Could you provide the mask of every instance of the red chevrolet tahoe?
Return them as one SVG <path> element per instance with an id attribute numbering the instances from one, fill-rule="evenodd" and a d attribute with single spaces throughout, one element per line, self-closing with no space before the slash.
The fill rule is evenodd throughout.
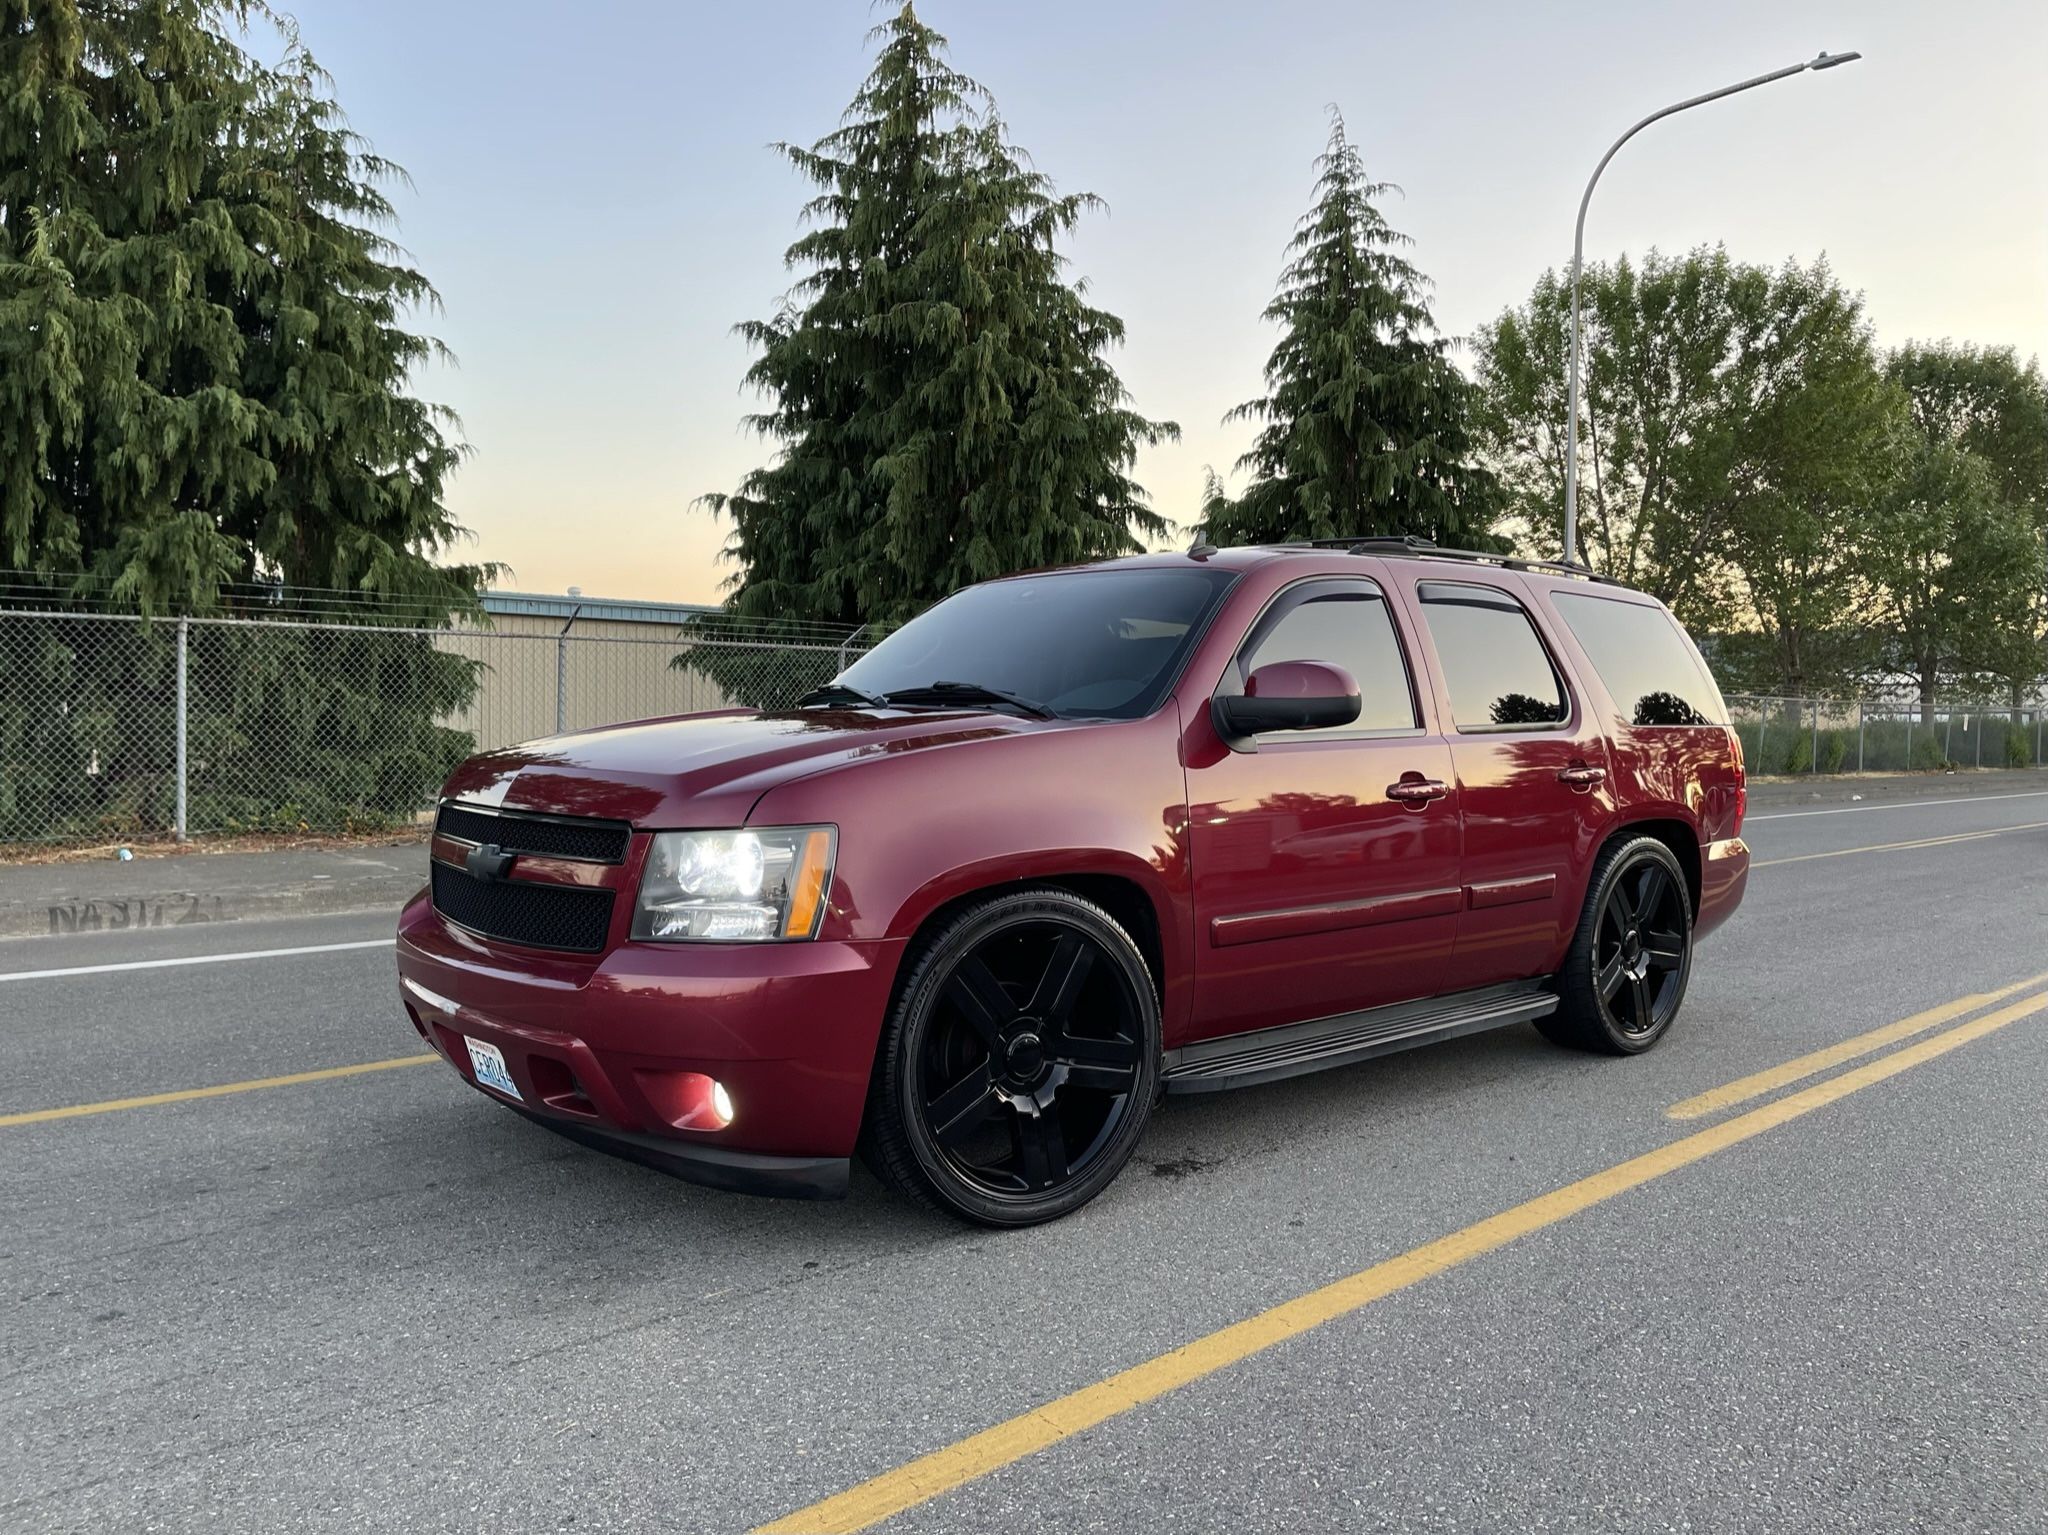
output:
<path id="1" fill-rule="evenodd" d="M 735 710 L 620 725 L 477 755 L 447 782 L 432 841 L 431 884 L 403 910 L 397 940 L 403 1001 L 416 1028 L 471 1084 L 559 1133 L 719 1187 L 814 1197 L 843 1194 L 856 1148 L 887 1182 L 964 1219 L 1008 1227 L 1065 1215 L 1104 1189 L 1128 1160 L 1160 1095 L 1254 1084 L 1523 1021 L 1560 1043 L 1619 1055 L 1647 1050 L 1673 1025 L 1701 937 L 1729 918 L 1747 880 L 1741 752 L 1707 665 L 1659 602 L 1575 571 L 1404 540 L 1152 555 L 992 581 L 943 600 L 790 710 Z"/>

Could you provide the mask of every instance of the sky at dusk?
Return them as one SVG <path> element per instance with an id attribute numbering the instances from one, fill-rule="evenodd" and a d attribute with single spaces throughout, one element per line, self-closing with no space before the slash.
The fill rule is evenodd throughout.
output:
<path id="1" fill-rule="evenodd" d="M 1946 337 L 2048 355 L 2048 7 L 2037 0 L 1944 4 L 1388 4 L 1335 1 L 922 0 L 919 14 L 950 38 L 952 62 L 990 88 L 1015 138 L 1061 189 L 1094 191 L 1109 204 L 1070 241 L 1074 272 L 1129 329 L 1117 363 L 1140 411 L 1180 422 L 1183 440 L 1142 452 L 1136 475 L 1169 518 L 1194 519 L 1205 465 L 1228 469 L 1252 434 L 1219 418 L 1256 392 L 1274 333 L 1260 320 L 1327 132 L 1327 105 L 1340 105 L 1371 174 L 1403 188 L 1381 206 L 1433 283 L 1438 325 L 1459 336 L 1524 298 L 1543 267 L 1565 265 L 1583 182 L 1613 137 L 1656 107 L 1826 51 L 1861 50 L 1863 62 L 1789 80 L 1658 123 L 1627 145 L 1603 177 L 1587 226 L 1588 259 L 1720 241 L 1741 261 L 1828 258 L 1886 343 Z M 887 12 L 857 0 L 577 0 L 285 0 L 358 131 L 413 177 L 398 193 L 401 241 L 441 292 L 445 311 L 424 321 L 460 358 L 421 377 L 422 392 L 458 410 L 475 453 L 453 482 L 450 504 L 517 589 L 696 602 L 717 596 L 725 528 L 692 500 L 735 482 L 770 449 L 741 430 L 749 352 L 731 325 L 773 313 L 806 187 L 766 146 L 828 132 L 869 68 L 864 35 Z"/>

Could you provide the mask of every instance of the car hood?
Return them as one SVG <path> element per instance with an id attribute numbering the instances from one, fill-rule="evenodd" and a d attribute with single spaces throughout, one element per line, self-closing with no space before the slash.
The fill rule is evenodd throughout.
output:
<path id="1" fill-rule="evenodd" d="M 1061 724 L 978 710 L 829 710 L 772 712 L 734 711 L 648 720 L 528 742 L 472 757 L 448 780 L 446 795 L 508 809 L 623 820 L 646 827 L 704 827 L 742 825 L 761 794 L 780 783 L 838 766 L 1023 732 L 1058 728 Z"/>

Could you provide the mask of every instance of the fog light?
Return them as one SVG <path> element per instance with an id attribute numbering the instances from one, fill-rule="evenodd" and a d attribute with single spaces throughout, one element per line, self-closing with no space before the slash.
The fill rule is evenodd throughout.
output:
<path id="1" fill-rule="evenodd" d="M 734 1104 L 724 1085 L 706 1074 L 686 1071 L 671 1071 L 640 1068 L 635 1074 L 648 1101 L 661 1118 L 677 1128 L 687 1130 L 716 1131 L 725 1129 L 734 1119 Z"/>

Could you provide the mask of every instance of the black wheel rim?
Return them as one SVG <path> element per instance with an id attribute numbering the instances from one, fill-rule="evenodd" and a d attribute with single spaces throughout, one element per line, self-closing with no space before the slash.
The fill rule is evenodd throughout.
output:
<path id="1" fill-rule="evenodd" d="M 1667 1025 L 1679 1004 L 1687 959 L 1687 925 L 1683 894 L 1669 870 L 1655 858 L 1646 858 L 1622 870 L 1610 886 L 1600 917 L 1594 945 L 1595 988 L 1614 1025 L 1625 1035 L 1642 1037 Z"/>
<path id="2" fill-rule="evenodd" d="M 1035 1199 L 1084 1179 L 1101 1163 L 1133 1111 L 1143 1038 L 1138 1002 L 1125 969 L 1089 935 L 1061 921 L 1013 924 L 985 938 L 957 962 L 942 987 L 911 1081 L 927 1133 L 951 1172 L 980 1191 L 996 1198 Z"/>

